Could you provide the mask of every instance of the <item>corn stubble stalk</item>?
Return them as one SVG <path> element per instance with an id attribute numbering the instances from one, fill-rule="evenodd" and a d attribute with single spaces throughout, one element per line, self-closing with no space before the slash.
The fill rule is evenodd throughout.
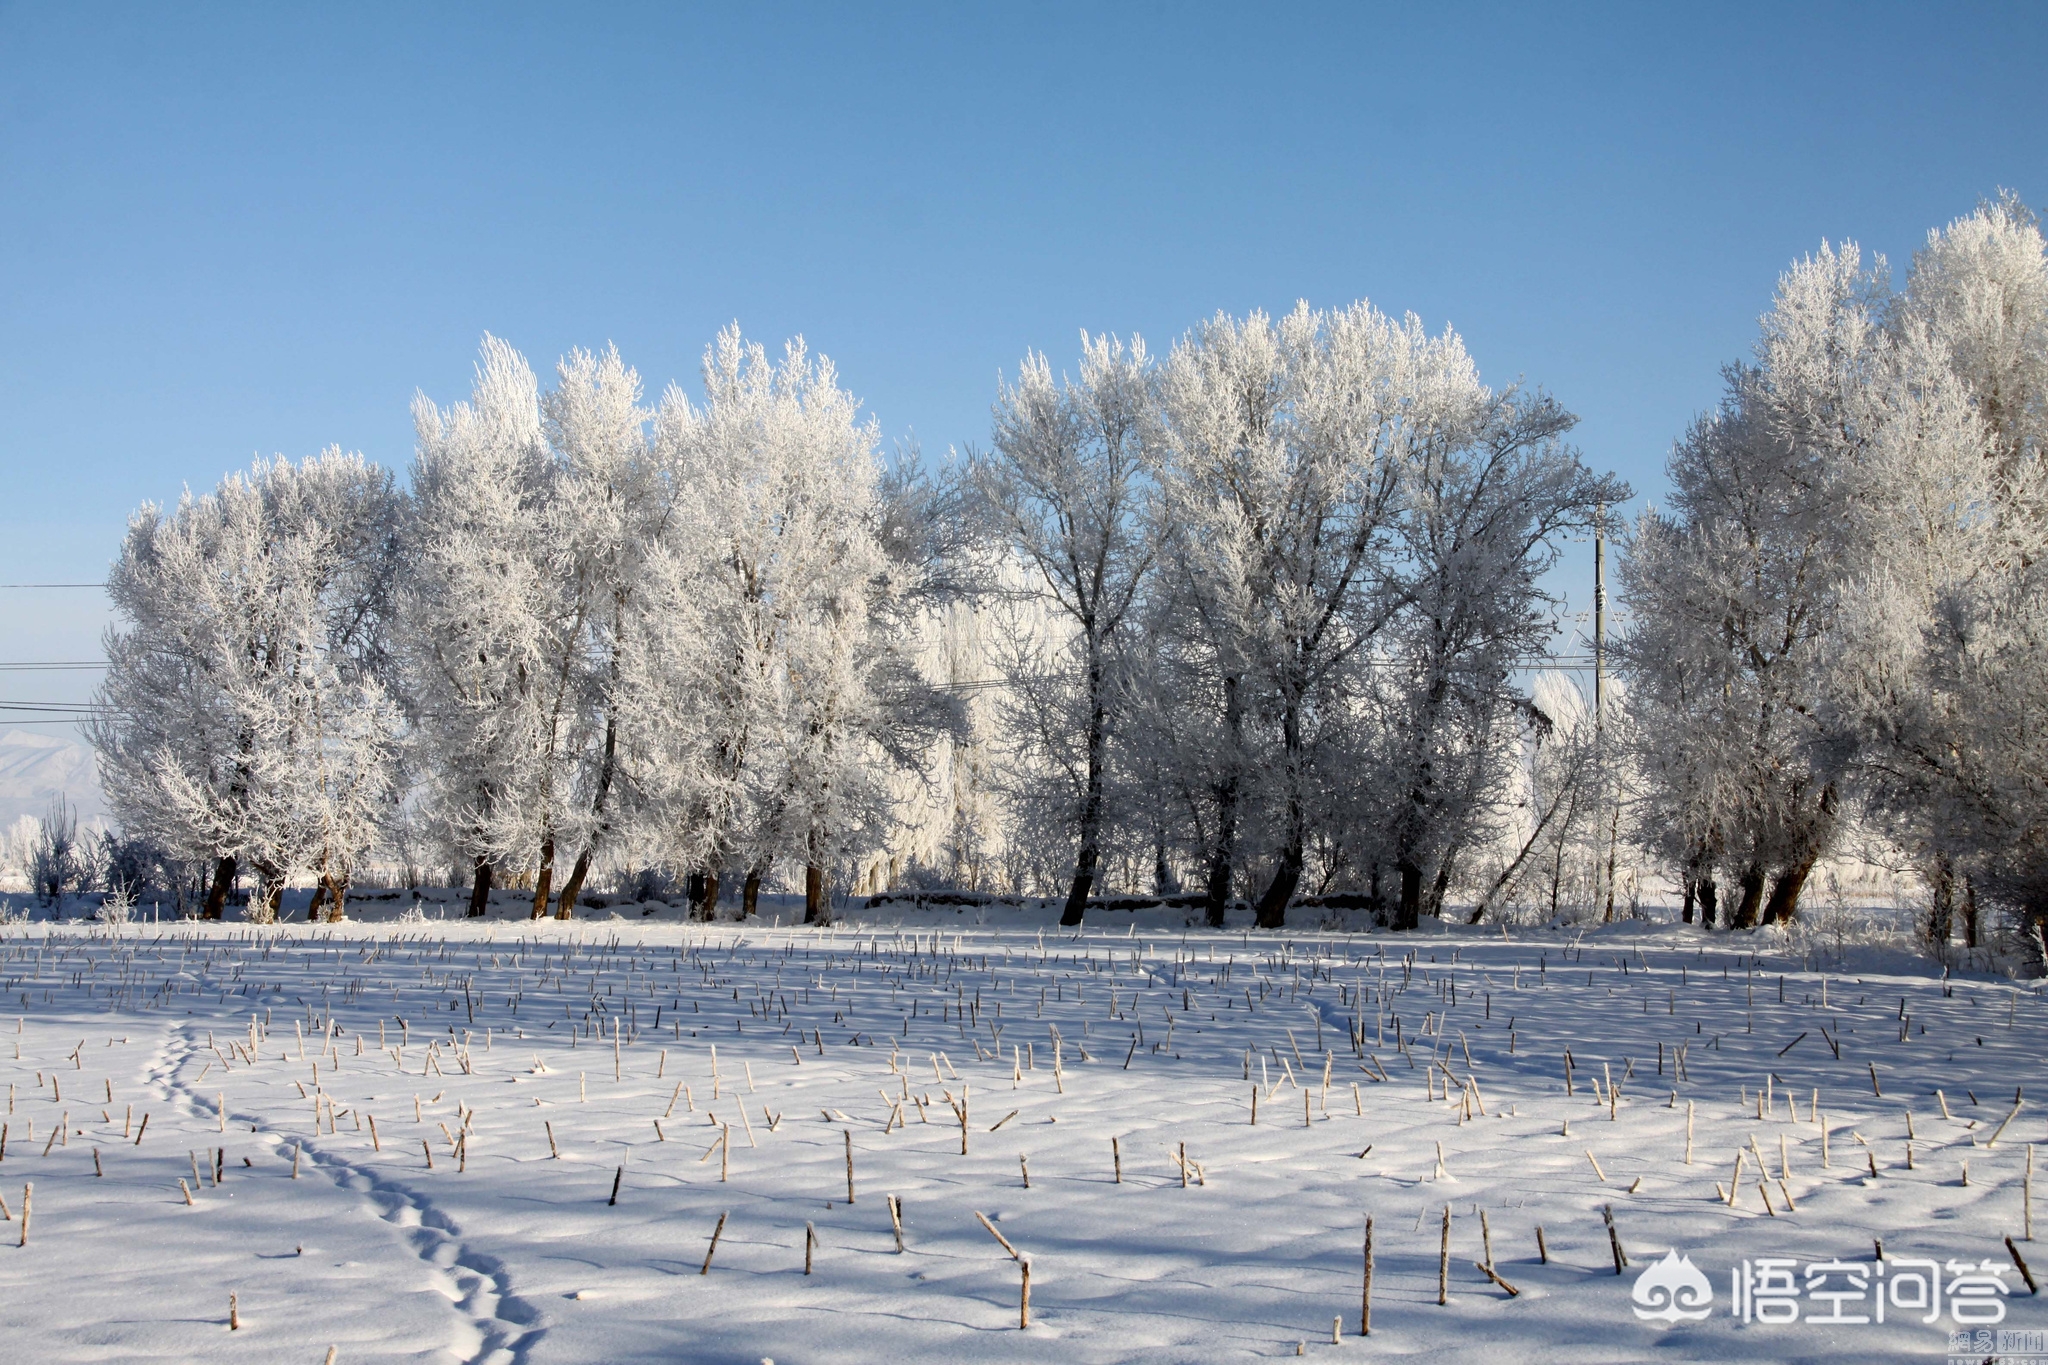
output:
<path id="1" fill-rule="evenodd" d="M 729 1215 L 729 1210 L 722 1212 L 711 1237 L 706 1256 L 700 1270 L 700 1276 L 708 1276 L 708 1271 L 720 1237 Z M 808 1273 L 809 1260 L 807 1247 L 807 1272 Z"/>
<path id="2" fill-rule="evenodd" d="M 1475 1268 L 1484 1274 L 1511 1297 L 1518 1297 L 1519 1289 L 1504 1279 L 1492 1265 L 1480 1262 L 1474 1262 Z"/>
<path id="3" fill-rule="evenodd" d="M 1447 1303 L 1447 1297 L 1450 1238 L 1452 1216 L 1450 1204 L 1446 1204 L 1442 1215 L 1437 1304 L 1441 1307 Z"/>
<path id="4" fill-rule="evenodd" d="M 1021 1260 L 1021 1256 L 1014 1247 L 993 1225 L 991 1221 L 982 1213 L 976 1210 L 974 1215 L 991 1235 L 1014 1260 Z"/>
<path id="5" fill-rule="evenodd" d="M 1365 1224 L 1363 1251 L 1363 1265 L 1360 1331 L 1361 1336 L 1369 1336 L 1371 1331 L 1371 1296 L 1374 1261 L 1373 1238 L 1373 1218 L 1367 1217 Z"/>
<path id="6" fill-rule="evenodd" d="M 2030 1295 L 2038 1295 L 2039 1287 L 2029 1266 L 2022 1256 L 2012 1237 L 2008 1235 L 2003 1240 L 2009 1254 L 2027 1286 Z"/>

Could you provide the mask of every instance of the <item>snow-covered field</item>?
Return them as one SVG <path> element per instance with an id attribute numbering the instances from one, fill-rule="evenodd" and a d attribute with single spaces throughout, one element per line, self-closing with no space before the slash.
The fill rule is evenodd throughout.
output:
<path id="1" fill-rule="evenodd" d="M 12 926 L 0 944 L 0 1068 L 7 1083 L 0 1337 L 10 1360 L 384 1361 L 1198 1361 L 1296 1356 L 1525 1361 L 1942 1359 L 1963 1328 L 2048 1330 L 2003 1244 L 2022 1235 L 2027 1146 L 2048 1137 L 2048 1100 L 2014 1098 L 2041 1085 L 2048 1014 L 2038 990 L 1983 978 L 1941 981 L 1913 960 L 1752 961 L 1741 938 L 1630 924 L 1594 933 L 1440 929 L 1416 935 L 1202 934 L 1112 915 L 1075 938 L 1028 910 L 995 929 L 943 908 L 825 930 L 627 920 L 286 926 Z M 1788 1257 L 1799 1293 L 1890 1283 L 1884 1323 L 1815 1325 L 1830 1300 L 1755 1298 L 1759 1322 L 1733 1313 L 1731 1272 Z M 1670 1302 L 1636 1277 L 1675 1248 L 1711 1282 L 1711 1317 L 1666 1325 L 1634 1310 Z M 1948 1292 L 1964 1266 L 2002 1270 L 2004 1320 Z M 1940 1261 L 1937 1322 L 1907 1308 L 1926 1259 Z M 1372 1334 L 1359 1340 L 1363 1235 L 1373 1219 Z M 1030 1264 L 1030 1327 L 1019 1331 L 1021 1269 L 978 1213 Z M 1437 1303 L 1444 1209 L 1451 1210 L 1448 1303 Z M 1617 1277 L 1601 1209 L 1608 1205 L 1630 1266 Z M 1968 1339 L 1972 1360 L 2028 1344 Z M 2019 1251 L 2048 1272 L 2048 1237 Z"/>

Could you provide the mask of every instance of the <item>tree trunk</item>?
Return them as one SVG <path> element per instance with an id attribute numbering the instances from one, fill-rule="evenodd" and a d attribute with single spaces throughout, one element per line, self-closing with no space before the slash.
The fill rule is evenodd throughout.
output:
<path id="1" fill-rule="evenodd" d="M 1813 857 L 1805 857 L 1797 864 L 1781 872 L 1772 883 L 1771 891 L 1763 915 L 1763 923 L 1768 924 L 1789 922 L 1796 916 L 1799 898 L 1817 860 Z"/>
<path id="2" fill-rule="evenodd" d="M 309 923 L 319 922 L 321 918 L 321 909 L 327 897 L 327 888 L 324 879 L 317 883 L 312 896 L 309 901 L 307 913 Z"/>
<path id="3" fill-rule="evenodd" d="M 1216 844 L 1212 850 L 1205 888 L 1205 915 L 1208 926 L 1213 929 L 1223 929 L 1233 881 L 1237 817 L 1237 782 L 1234 774 L 1219 795 L 1219 820 Z"/>
<path id="4" fill-rule="evenodd" d="M 575 862 L 558 898 L 555 917 L 559 920 L 573 919 L 576 906 L 592 860 L 592 848 L 587 842 Z"/>
<path id="5" fill-rule="evenodd" d="M 1400 876 L 1400 899 L 1393 927 L 1397 931 L 1419 929 L 1424 871 L 1418 863 L 1404 859 L 1398 865 Z"/>
<path id="6" fill-rule="evenodd" d="M 1616 860 L 1617 856 L 1619 807 L 1618 800 L 1611 815 L 1610 841 L 1605 864 L 1605 906 L 1603 916 L 1603 923 L 1612 923 L 1614 916 Z"/>
<path id="7" fill-rule="evenodd" d="M 1928 939 L 1937 949 L 1945 947 L 1953 937 L 1954 919 L 1954 867 L 1952 858 L 1947 853 L 1936 853 L 1929 875 L 1931 902 L 1927 932 Z"/>
<path id="8" fill-rule="evenodd" d="M 330 908 L 326 916 L 326 921 L 332 923 L 344 922 L 346 918 L 346 906 L 347 882 L 326 875 L 322 880 L 322 889 L 326 891 Z"/>
<path id="9" fill-rule="evenodd" d="M 1447 893 L 1448 885 L 1452 873 L 1456 850 L 1454 849 L 1446 852 L 1439 864 L 1437 875 L 1433 880 L 1427 903 L 1428 913 L 1433 917 L 1441 917 Z"/>
<path id="10" fill-rule="evenodd" d="M 827 915 L 826 897 L 827 893 L 825 873 L 823 867 L 814 862 L 806 865 L 805 882 L 805 924 L 823 924 Z"/>
<path id="11" fill-rule="evenodd" d="M 1076 868 L 1059 923 L 1065 927 L 1076 927 L 1082 923 L 1088 898 L 1093 884 L 1099 851 L 1092 845 L 1084 844 L 1076 864 Z"/>
<path id="12" fill-rule="evenodd" d="M 1060 923 L 1064 927 L 1077 927 L 1083 922 L 1086 904 L 1095 879 L 1100 855 L 1100 838 L 1104 807 L 1105 767 L 1107 732 L 1107 704 L 1104 698 L 1106 685 L 1100 645 L 1090 626 L 1088 677 L 1090 714 L 1086 744 L 1086 774 L 1075 871 Z"/>
<path id="13" fill-rule="evenodd" d="M 616 738 L 616 718 L 608 716 L 602 759 L 592 803 L 593 826 L 580 851 L 558 901 L 556 918 L 562 920 L 573 918 L 575 908 L 598 842 L 608 827 L 604 815 L 615 768 Z"/>
<path id="14" fill-rule="evenodd" d="M 1744 872 L 1740 880 L 1742 896 L 1730 926 L 1733 929 L 1755 929 L 1758 924 L 1758 915 L 1762 902 L 1766 873 L 1761 864 L 1752 863 Z"/>
<path id="15" fill-rule="evenodd" d="M 1689 874 L 1683 880 L 1681 923 L 1690 924 L 1694 922 L 1697 891 L 1697 880 Z"/>
<path id="16" fill-rule="evenodd" d="M 1290 701 L 1282 718 L 1282 734 L 1288 778 L 1287 823 L 1285 841 L 1277 859 L 1273 877 L 1255 907 L 1255 924 L 1262 929 L 1284 928 L 1286 907 L 1299 886 L 1304 860 L 1306 837 L 1306 815 L 1300 791 L 1301 776 L 1300 769 L 1302 743 L 1297 702 Z"/>
<path id="17" fill-rule="evenodd" d="M 1304 860 L 1303 840 L 1291 836 L 1279 855 L 1273 878 L 1255 906 L 1255 925 L 1263 930 L 1284 928 L 1286 909 L 1300 883 Z"/>
<path id="18" fill-rule="evenodd" d="M 749 868 L 743 883 L 742 894 L 743 917 L 751 919 L 757 915 L 757 905 L 762 876 L 762 869 L 757 867 Z"/>
<path id="19" fill-rule="evenodd" d="M 1715 878 L 1709 873 L 1699 881 L 1699 896 L 1701 923 L 1704 928 L 1711 929 L 1715 928 L 1718 909 L 1718 888 Z"/>
<path id="20" fill-rule="evenodd" d="M 708 920 L 709 916 L 706 910 L 704 895 L 705 874 L 701 870 L 689 872 L 685 880 L 685 890 L 689 918 L 694 921 Z"/>
<path id="21" fill-rule="evenodd" d="M 1217 790 L 1218 819 L 1216 841 L 1211 853 L 1205 889 L 1205 917 L 1209 928 L 1221 930 L 1224 926 L 1233 878 L 1241 782 L 1238 760 L 1241 753 L 1242 709 L 1239 681 L 1227 675 L 1224 679 L 1224 714 L 1228 766 Z"/>
<path id="22" fill-rule="evenodd" d="M 1836 784 L 1829 782 L 1823 786 L 1818 803 L 1818 811 L 1808 828 L 1795 862 L 1780 873 L 1773 885 L 1764 917 L 1765 924 L 1789 922 L 1796 916 L 1799 898 L 1812 870 L 1827 847 L 1834 827 L 1838 801 Z"/>
<path id="23" fill-rule="evenodd" d="M 1229 856 L 1219 848 L 1212 856 L 1206 882 L 1204 904 L 1206 922 L 1211 929 L 1223 929 L 1233 880 L 1233 870 Z"/>
<path id="24" fill-rule="evenodd" d="M 536 875 L 535 890 L 531 919 L 541 919 L 547 914 L 552 886 L 552 876 L 555 852 L 554 834 L 550 829 L 542 838 L 539 865 Z"/>
<path id="25" fill-rule="evenodd" d="M 233 856 L 222 856 L 215 865 L 214 873 L 206 895 L 202 911 L 202 919 L 218 921 L 224 919 L 224 908 L 236 877 L 237 863 Z"/>
<path id="26" fill-rule="evenodd" d="M 705 872 L 704 879 L 704 920 L 711 921 L 716 920 L 721 891 L 720 879 L 716 870 Z"/>
<path id="27" fill-rule="evenodd" d="M 1977 900 L 1973 876 L 1966 874 L 1964 880 L 1963 916 L 1966 947 L 1974 949 L 1980 945 L 1980 929 Z"/>
<path id="28" fill-rule="evenodd" d="M 474 861 L 473 880 L 468 911 L 468 917 L 484 917 L 487 913 L 494 876 L 494 866 L 488 857 L 479 855 Z"/>

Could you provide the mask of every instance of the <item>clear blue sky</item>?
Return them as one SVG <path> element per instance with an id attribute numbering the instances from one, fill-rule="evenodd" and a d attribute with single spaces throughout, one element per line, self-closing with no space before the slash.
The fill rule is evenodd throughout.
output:
<path id="1" fill-rule="evenodd" d="M 1460 7 L 1102 5 L 905 7 L 103 6 L 0 6 L 0 581 L 98 579 L 134 504 L 205 486 L 258 453 L 306 454 L 333 442 L 401 468 L 410 457 L 409 397 L 463 395 L 480 333 L 498 332 L 545 366 L 569 346 L 616 342 L 650 384 L 694 383 L 701 347 L 729 319 L 770 343 L 799 331 L 833 359 L 891 438 L 914 435 L 930 451 L 984 438 L 996 379 L 1028 347 L 1070 361 L 1081 328 L 1143 334 L 1157 350 L 1208 313 L 1370 300 L 1460 330 L 1490 382 L 1540 382 L 1580 415 L 1584 453 L 1654 495 L 1668 442 L 1716 394 L 1718 366 L 1745 352 L 1778 271 L 1824 238 L 1854 237 L 1903 266 L 1926 232 L 2002 186 L 2048 201 L 2044 9 L 1938 6 Z M 93 598 L 0 592 L 0 660 L 91 657 L 104 614 Z M 83 696 L 87 681 L 0 681 L 0 697 Z"/>

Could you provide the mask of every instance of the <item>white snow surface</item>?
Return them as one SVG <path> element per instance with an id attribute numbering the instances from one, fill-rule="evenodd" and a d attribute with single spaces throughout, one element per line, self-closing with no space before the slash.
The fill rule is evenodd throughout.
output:
<path id="1" fill-rule="evenodd" d="M 1033 907 L 994 928 L 943 907 L 825 929 L 622 920 L 6 928 L 0 946 L 0 1065 L 10 1089 L 0 1176 L 5 1355 L 40 1362 L 192 1360 L 502 1362 L 1206 1361 L 1306 1356 L 1474 1361 L 1919 1360 L 1944 1356 L 1955 1323 L 1746 1324 L 1730 1313 L 1730 1272 L 1746 1258 L 1931 1258 L 2006 1266 L 2005 1330 L 2048 1328 L 2004 1250 L 2022 1231 L 2022 1174 L 2048 1108 L 2031 1098 L 1992 1144 L 2021 1087 L 2036 1088 L 2048 1009 L 2031 984 L 1934 976 L 1912 959 L 1755 960 L 1743 938 L 1634 923 L 1578 933 L 1437 927 L 1416 935 L 1199 933 L 1111 913 L 1076 936 Z M 1670 1248 L 1690 1257 L 1714 1286 L 1713 1317 L 1669 1326 L 1636 1319 L 1630 1286 Z M 1358 1339 L 1363 1224 L 1374 1219 L 1373 1334 Z M 1719 1194 L 1752 1136 L 1769 1170 L 1767 1212 L 1752 1156 L 1733 1208 Z M 1019 1330 L 1019 1269 L 976 1212 L 1031 1262 L 1031 1325 Z M 1448 1304 L 1437 1305 L 1441 1219 L 1452 1210 Z M 1601 1208 L 1611 1206 L 1630 1269 L 1614 1273 Z M 1482 1211 L 1509 1295 L 1483 1275 Z M 35 1186 L 28 1245 L 17 1247 L 25 1182 Z M 897 1251 L 887 1196 L 900 1198 L 905 1249 Z M 967 1103 L 968 1154 L 947 1096 Z M 2041 1276 L 2048 1246 L 2017 1243 Z"/>

